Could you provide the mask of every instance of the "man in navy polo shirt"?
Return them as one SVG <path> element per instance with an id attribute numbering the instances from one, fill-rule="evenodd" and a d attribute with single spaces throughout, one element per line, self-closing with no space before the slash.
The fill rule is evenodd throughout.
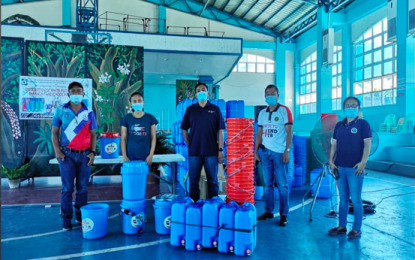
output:
<path id="1" fill-rule="evenodd" d="M 198 102 L 187 108 L 181 126 L 185 141 L 188 146 L 189 162 L 189 169 L 190 197 L 195 201 L 199 200 L 200 196 L 199 183 L 202 167 L 203 165 L 206 172 L 208 184 L 208 197 L 211 198 L 218 195 L 218 182 L 217 178 L 218 170 L 218 164 L 223 162 L 223 129 L 225 129 L 224 119 L 218 106 L 211 104 L 208 100 L 208 87 L 203 83 L 197 83 L 195 91 Z M 190 127 L 190 135 L 187 133 Z"/>
<path id="2" fill-rule="evenodd" d="M 371 139 L 372 135 L 370 126 L 368 122 L 358 117 L 360 106 L 360 101 L 354 97 L 348 97 L 343 104 L 343 108 L 347 117 L 337 124 L 334 131 L 331 149 L 330 160 L 330 166 L 333 171 L 338 170 L 340 177 L 337 183 L 340 195 L 339 216 L 339 226 L 329 230 L 329 235 L 335 235 L 346 234 L 347 217 L 349 209 L 349 198 L 351 197 L 354 208 L 354 218 L 353 229 L 348 235 L 349 240 L 360 236 L 363 217 L 363 207 L 361 195 L 365 168 L 369 156 L 371 145 Z"/>
<path id="3" fill-rule="evenodd" d="M 72 195 L 74 191 L 74 183 L 76 178 L 76 189 L 75 210 L 76 220 L 79 224 L 82 221 L 80 208 L 87 204 L 87 186 L 89 179 L 91 170 L 91 166 L 94 160 L 96 143 L 96 136 L 95 131 L 97 125 L 94 112 L 88 108 L 82 101 L 84 94 L 83 86 L 77 82 L 73 82 L 68 87 L 68 94 L 70 101 L 62 106 L 58 107 L 52 120 L 52 137 L 53 145 L 59 165 L 62 183 L 61 204 L 61 214 L 63 221 L 63 229 L 68 230 L 72 229 L 72 225 L 71 221 L 73 216 L 72 199 Z"/>

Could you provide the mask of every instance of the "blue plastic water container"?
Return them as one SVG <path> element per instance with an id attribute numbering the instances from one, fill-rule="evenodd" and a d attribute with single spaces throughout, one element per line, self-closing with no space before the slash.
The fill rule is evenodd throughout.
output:
<path id="1" fill-rule="evenodd" d="M 203 202 L 200 201 L 195 203 L 189 203 L 186 212 L 186 233 L 185 246 L 186 250 L 192 251 L 201 250 L 202 248 L 202 212 Z"/>
<path id="2" fill-rule="evenodd" d="M 331 186 L 333 182 L 333 177 L 329 174 L 327 173 L 326 177 L 323 178 L 321 184 L 317 198 L 329 199 L 330 198 Z M 320 174 L 322 170 L 323 169 L 319 168 L 314 170 L 310 173 L 310 183 L 312 184 Z M 318 184 L 318 180 L 315 185 L 312 188 L 312 195 L 315 196 Z M 335 188 L 332 189 L 335 190 Z"/>
<path id="3" fill-rule="evenodd" d="M 123 200 L 121 204 L 120 203 L 122 215 L 123 231 L 126 234 L 137 234 L 143 232 L 145 227 L 146 213 L 146 201 L 144 198 L 143 200 L 131 201 L 127 200 Z"/>
<path id="4" fill-rule="evenodd" d="M 235 216 L 235 212 L 239 206 L 236 202 L 232 201 L 232 202 L 224 204 L 220 209 L 219 216 L 219 226 L 224 228 L 219 230 L 218 245 L 218 251 L 222 253 L 234 253 L 234 238 Z"/>
<path id="5" fill-rule="evenodd" d="M 245 113 L 244 111 L 245 105 L 244 101 L 240 100 L 241 101 L 237 101 L 237 117 L 240 118 L 245 118 Z"/>
<path id="6" fill-rule="evenodd" d="M 255 200 L 259 200 L 263 198 L 264 194 L 264 187 L 262 186 L 256 186 L 255 189 L 255 193 L 254 198 Z"/>
<path id="7" fill-rule="evenodd" d="M 252 204 L 248 202 L 249 203 L 245 203 L 236 210 L 235 215 L 235 255 L 242 256 L 248 256 L 252 254 L 256 246 L 256 240 L 257 230 L 256 226 L 257 222 L 256 209 Z"/>
<path id="8" fill-rule="evenodd" d="M 184 101 L 183 110 L 183 118 L 184 116 L 184 115 L 188 107 L 189 107 L 193 104 L 193 100 L 189 98 L 188 98 Z"/>
<path id="9" fill-rule="evenodd" d="M 184 104 L 182 100 L 177 106 L 176 111 L 176 121 L 182 121 L 183 117 L 183 104 Z"/>
<path id="10" fill-rule="evenodd" d="M 171 215 L 173 202 L 172 200 L 164 199 L 156 199 L 154 204 L 153 205 L 155 212 L 155 229 L 156 233 L 163 235 L 165 235 L 170 234 L 171 230 Z"/>
<path id="11" fill-rule="evenodd" d="M 100 136 L 101 156 L 102 159 L 112 159 L 117 158 L 119 157 L 120 149 L 120 140 L 121 138 L 119 133 L 102 133 Z"/>
<path id="12" fill-rule="evenodd" d="M 296 187 L 302 187 L 302 176 L 303 172 L 302 171 L 302 167 L 298 166 L 296 166 L 294 172 L 295 177 L 294 180 L 293 186 Z"/>
<path id="13" fill-rule="evenodd" d="M 206 248 L 214 248 L 218 246 L 219 213 L 220 207 L 224 204 L 223 200 L 219 197 L 213 197 L 215 198 L 205 200 L 202 210 L 202 235 L 203 233 L 202 242 L 202 246 Z"/>
<path id="14" fill-rule="evenodd" d="M 184 246 L 185 244 L 186 225 L 186 212 L 188 205 L 193 201 L 189 198 L 184 198 L 186 199 L 175 199 L 173 202 L 172 206 L 171 225 L 171 232 L 170 241 L 172 246 Z"/>
<path id="15" fill-rule="evenodd" d="M 128 161 L 123 163 L 123 166 L 121 167 L 122 183 L 123 195 L 123 199 L 128 200 L 140 200 L 145 199 L 146 191 L 147 177 L 149 173 L 149 168 L 146 162 L 142 161 Z"/>
<path id="16" fill-rule="evenodd" d="M 226 103 L 226 118 L 236 118 L 237 116 L 237 112 L 236 108 L 237 104 L 237 101 L 232 100 L 227 102 Z"/>
<path id="17" fill-rule="evenodd" d="M 82 207 L 81 206 L 82 225 L 83 237 L 86 239 L 98 239 L 106 236 L 107 232 L 108 221 L 109 205 L 105 204 L 98 203 L 100 204 L 89 204 Z"/>
<path id="18" fill-rule="evenodd" d="M 222 116 L 225 120 L 226 116 L 226 104 L 225 100 L 221 99 L 219 99 L 217 103 L 217 104 L 221 111 L 222 115 Z"/>
<path id="19" fill-rule="evenodd" d="M 209 102 L 214 105 L 218 106 L 218 100 L 216 99 L 210 99 Z"/>

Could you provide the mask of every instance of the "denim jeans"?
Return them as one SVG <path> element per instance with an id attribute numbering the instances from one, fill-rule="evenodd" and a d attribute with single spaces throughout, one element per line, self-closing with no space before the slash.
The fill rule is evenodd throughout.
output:
<path id="1" fill-rule="evenodd" d="M 355 175 L 355 169 L 351 168 L 339 167 L 340 178 L 337 182 L 340 197 L 339 214 L 339 226 L 346 227 L 347 225 L 347 218 L 349 210 L 349 198 L 351 197 L 353 203 L 354 213 L 354 218 L 353 229 L 361 231 L 363 216 L 363 207 L 361 195 L 362 191 L 363 181 L 364 178 L 362 174 L 360 177 Z"/>
<path id="2" fill-rule="evenodd" d="M 208 188 L 208 197 L 212 198 L 218 195 L 218 181 L 217 177 L 218 171 L 218 156 L 203 156 L 197 157 L 189 156 L 189 180 L 190 196 L 195 202 L 200 199 L 200 193 L 199 184 L 201 173 L 202 167 L 203 165 L 206 173 Z"/>
<path id="3" fill-rule="evenodd" d="M 288 164 L 283 164 L 282 159 L 283 153 L 277 153 L 267 149 L 264 149 L 262 153 L 261 158 L 263 173 L 265 184 L 265 211 L 272 214 L 274 210 L 274 188 L 275 182 L 278 186 L 279 191 L 280 211 L 280 216 L 287 216 L 289 211 L 289 197 L 287 179 Z"/>
<path id="4" fill-rule="evenodd" d="M 72 200 L 72 194 L 73 194 L 75 185 L 74 184 L 76 179 L 76 189 L 75 210 L 76 218 L 81 220 L 81 213 L 80 208 L 87 204 L 87 186 L 90 176 L 91 170 L 91 166 L 87 166 L 88 160 L 87 153 L 80 154 L 71 152 L 67 150 L 63 149 L 62 152 L 66 154 L 64 161 L 60 161 L 59 167 L 61 176 L 62 185 L 61 200 L 61 217 L 68 221 L 72 220 L 73 215 Z"/>

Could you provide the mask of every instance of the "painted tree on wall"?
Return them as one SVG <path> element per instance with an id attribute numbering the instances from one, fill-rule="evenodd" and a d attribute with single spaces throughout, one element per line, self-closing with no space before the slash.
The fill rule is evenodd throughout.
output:
<path id="1" fill-rule="evenodd" d="M 87 57 L 88 62 L 87 66 L 89 75 L 94 81 L 94 85 L 95 89 L 93 94 L 94 100 L 94 105 L 97 115 L 97 121 L 99 128 L 97 133 L 110 132 L 120 132 L 120 123 L 123 116 L 130 111 L 129 102 L 129 97 L 134 92 L 143 92 L 143 74 L 144 70 L 143 63 L 143 48 L 137 47 L 110 45 L 94 45 L 92 44 L 88 46 Z"/>
<path id="2" fill-rule="evenodd" d="M 180 104 L 179 103 L 187 98 L 193 99 L 195 94 L 195 87 L 198 81 L 196 80 L 177 80 L 176 83 L 176 104 Z"/>
<path id="3" fill-rule="evenodd" d="M 81 78 L 84 78 L 86 74 L 85 63 L 85 45 L 47 42 L 39 42 L 27 41 L 27 51 L 26 55 L 27 61 L 27 73 L 29 76 L 48 77 Z M 56 166 L 49 165 L 49 161 L 54 155 L 51 137 L 51 120 L 28 120 L 27 123 L 28 134 L 27 143 L 34 144 L 28 148 L 28 155 L 31 159 L 30 163 L 32 167 L 28 170 L 37 175 L 54 175 L 57 169 Z"/>
<path id="4" fill-rule="evenodd" d="M 2 81 L 1 86 L 1 121 L 2 127 L 1 142 L 2 140 L 1 152 L 2 164 L 11 167 L 20 166 L 23 162 L 25 153 L 23 143 L 24 143 L 22 131 L 23 123 L 18 120 L 18 79 L 22 72 L 23 44 L 24 43 L 23 39 L 15 38 L 2 37 L 1 44 Z"/>

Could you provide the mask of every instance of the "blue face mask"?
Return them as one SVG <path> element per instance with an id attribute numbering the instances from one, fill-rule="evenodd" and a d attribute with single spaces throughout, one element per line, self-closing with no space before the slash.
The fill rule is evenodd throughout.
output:
<path id="1" fill-rule="evenodd" d="M 207 92 L 202 92 L 204 91 L 200 92 L 197 94 L 197 99 L 202 102 L 206 101 L 207 99 Z"/>
<path id="2" fill-rule="evenodd" d="M 347 108 L 343 111 L 345 111 L 345 114 L 347 118 L 354 118 L 358 116 L 358 112 L 359 113 L 357 108 Z"/>
<path id="3" fill-rule="evenodd" d="M 144 106 L 144 104 L 142 103 L 135 103 L 132 105 L 132 109 L 133 109 L 138 112 L 141 112 Z"/>
<path id="4" fill-rule="evenodd" d="M 265 102 L 266 100 L 266 102 L 269 106 L 273 106 L 277 104 L 278 101 L 276 96 L 267 96 Z"/>
<path id="5" fill-rule="evenodd" d="M 70 101 L 71 101 L 75 104 L 79 104 L 82 100 L 83 99 L 83 95 L 70 95 Z"/>

